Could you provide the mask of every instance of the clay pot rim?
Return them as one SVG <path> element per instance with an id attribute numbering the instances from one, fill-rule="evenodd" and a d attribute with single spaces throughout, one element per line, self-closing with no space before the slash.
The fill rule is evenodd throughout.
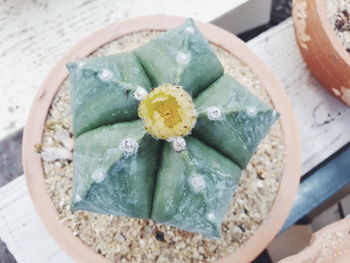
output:
<path id="1" fill-rule="evenodd" d="M 317 8 L 317 11 L 318 17 L 325 34 L 330 41 L 332 46 L 334 50 L 341 58 L 347 65 L 350 69 L 350 55 L 346 50 L 346 49 L 342 44 L 338 38 L 335 31 L 333 29 L 329 20 L 327 11 L 325 1 L 320 1 L 314 0 Z"/>
<path id="2" fill-rule="evenodd" d="M 322 257 L 323 257 L 324 262 L 333 262 L 334 260 L 330 261 L 330 258 L 326 261 L 327 256 L 335 256 L 337 260 L 349 260 L 350 254 L 349 250 L 350 248 L 350 243 L 348 243 L 349 238 L 341 242 L 348 244 L 345 249 L 337 243 L 337 246 L 332 249 L 326 246 L 327 241 L 327 237 L 333 233 L 349 235 L 350 233 L 350 218 L 345 218 L 338 221 L 332 223 L 324 227 L 313 234 L 311 239 L 309 245 L 302 250 L 296 254 L 283 259 L 280 263 L 295 263 L 313 261 L 311 262 L 316 262 L 320 254 L 323 253 Z M 334 251 L 335 249 L 341 249 L 340 251 L 347 251 L 346 255 L 338 251 Z"/>
<path id="3" fill-rule="evenodd" d="M 23 143 L 23 166 L 29 192 L 35 207 L 47 230 L 62 248 L 77 262 L 101 262 L 110 263 L 110 261 L 95 252 L 72 233 L 68 227 L 60 223 L 58 219 L 58 214 L 48 194 L 44 179 L 44 174 L 40 156 L 34 152 L 34 146 L 41 143 L 45 121 L 52 100 L 61 84 L 68 75 L 64 64 L 68 61 L 81 59 L 111 41 L 130 33 L 148 30 L 167 30 L 175 27 L 183 22 L 185 18 L 163 15 L 153 15 L 130 19 L 112 24 L 94 33 L 80 42 L 65 55 L 53 68 L 39 90 L 32 104 L 24 132 Z M 297 190 L 301 172 L 300 139 L 298 133 L 297 123 L 293 113 L 292 107 L 284 90 L 276 78 L 259 58 L 240 40 L 227 31 L 210 24 L 196 21 L 200 29 L 209 41 L 223 48 L 238 58 L 249 67 L 260 80 L 266 89 L 275 107 L 281 114 L 281 120 L 286 152 L 285 170 L 280 180 L 280 187 L 275 200 L 267 216 L 254 234 L 231 255 L 219 260 L 218 263 L 225 263 L 232 262 L 233 257 L 236 262 L 250 262 L 263 250 L 279 231 L 290 212 Z"/>

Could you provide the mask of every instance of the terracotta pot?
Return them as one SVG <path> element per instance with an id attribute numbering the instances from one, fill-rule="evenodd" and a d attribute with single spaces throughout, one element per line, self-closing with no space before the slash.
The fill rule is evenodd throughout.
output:
<path id="1" fill-rule="evenodd" d="M 175 27 L 184 22 L 184 18 L 160 15 L 131 19 L 113 24 L 95 33 L 81 42 L 65 55 L 51 71 L 38 93 L 32 105 L 24 132 L 23 151 L 23 163 L 29 191 L 38 213 L 49 232 L 69 255 L 77 262 L 109 262 L 108 260 L 96 253 L 75 236 L 68 227 L 59 223 L 57 212 L 46 190 L 42 163 L 39 155 L 35 153 L 34 148 L 36 144 L 41 143 L 45 121 L 52 100 L 68 73 L 65 67 L 65 62 L 84 58 L 107 43 L 130 33 L 145 30 L 167 30 Z M 222 47 L 236 56 L 244 63 L 249 66 L 265 87 L 275 107 L 281 114 L 281 120 L 286 152 L 285 170 L 281 178 L 280 187 L 275 201 L 268 215 L 254 235 L 241 246 L 234 254 L 220 260 L 221 263 L 228 262 L 248 262 L 254 259 L 267 245 L 274 237 L 282 226 L 291 208 L 296 194 L 301 171 L 300 142 L 296 121 L 293 114 L 291 105 L 283 88 L 271 72 L 248 48 L 243 42 L 231 34 L 213 25 L 200 22 L 196 22 L 200 29 L 210 42 Z"/>
<path id="2" fill-rule="evenodd" d="M 280 261 L 279 263 L 311 263 L 315 262 L 320 263 L 346 263 L 350 262 L 350 217 L 331 224 L 314 233 L 312 237 L 309 245 L 303 250 L 297 254 L 289 257 Z"/>
<path id="3" fill-rule="evenodd" d="M 331 94 L 342 101 L 350 107 L 350 55 L 337 37 L 329 21 L 324 0 L 293 0 L 293 16 L 295 32 L 298 45 L 306 63 L 311 71 L 315 76 Z"/>

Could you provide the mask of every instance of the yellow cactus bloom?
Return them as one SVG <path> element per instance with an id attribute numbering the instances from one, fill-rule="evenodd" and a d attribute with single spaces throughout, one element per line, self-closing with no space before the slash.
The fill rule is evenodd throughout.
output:
<path id="1" fill-rule="evenodd" d="M 166 140 L 171 138 L 184 136 L 190 133 L 196 122 L 197 116 L 191 96 L 179 86 L 175 86 L 170 84 L 165 84 L 154 89 L 140 103 L 138 110 L 139 117 L 143 119 L 145 124 L 145 129 L 152 135 L 157 138 L 164 139 Z"/>

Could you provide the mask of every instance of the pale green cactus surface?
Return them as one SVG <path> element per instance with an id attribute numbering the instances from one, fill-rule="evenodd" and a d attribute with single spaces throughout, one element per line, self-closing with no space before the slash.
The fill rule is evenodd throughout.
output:
<path id="1" fill-rule="evenodd" d="M 73 193 L 71 210 L 84 210 L 97 213 L 150 219 L 211 238 L 219 238 L 221 223 L 231 202 L 242 172 L 271 126 L 279 115 L 241 85 L 232 77 L 224 73 L 223 67 L 207 41 L 197 28 L 192 19 L 187 19 L 184 24 L 163 34 L 132 52 L 68 63 L 71 86 L 71 105 L 75 135 Z M 154 124 L 153 130 L 167 128 L 166 136 L 161 140 L 145 126 L 145 120 L 138 116 L 149 116 L 148 125 Z M 167 135 L 190 116 L 182 130 L 184 137 L 173 137 Z M 152 100 L 145 101 L 152 92 Z M 141 114 L 139 104 L 144 101 L 142 108 Z M 189 122 L 194 127 L 187 127 Z M 165 121 L 162 125 L 155 123 Z"/>

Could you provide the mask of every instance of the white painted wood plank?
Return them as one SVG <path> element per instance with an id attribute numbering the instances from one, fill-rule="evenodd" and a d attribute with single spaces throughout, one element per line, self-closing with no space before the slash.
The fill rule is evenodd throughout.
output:
<path id="1" fill-rule="evenodd" d="M 266 24 L 270 21 L 271 10 L 272 4 L 272 0 L 251 0 L 243 4 L 228 13 L 224 16 L 214 20 L 212 23 L 221 27 L 225 29 L 234 34 L 238 34 L 256 27 Z"/>
<path id="2" fill-rule="evenodd" d="M 305 64 L 295 41 L 292 20 L 289 19 L 278 26 L 265 32 L 249 42 L 248 44 L 251 48 L 270 68 L 279 78 L 284 86 L 293 105 L 295 113 L 298 119 L 302 142 L 302 146 L 303 174 L 317 165 L 350 141 L 350 108 L 345 106 L 328 93 L 311 74 Z"/>
<path id="3" fill-rule="evenodd" d="M 31 1 L 13 0 L 11 1 L 0 1 L 0 72 L 1 76 L 0 89 L 0 140 L 16 130 L 24 126 L 26 117 L 33 98 L 38 88 L 53 65 L 58 61 L 60 57 L 80 40 L 95 31 L 115 21 L 132 17 L 154 14 L 165 14 L 192 17 L 207 22 L 212 21 L 249 0 L 193 0 L 189 1 L 177 0 L 172 1 L 164 0 L 99 0 L 95 1 L 83 0 L 72 1 L 68 0 L 43 0 Z"/>
<path id="4" fill-rule="evenodd" d="M 20 176 L 20 177 L 11 182 L 0 189 L 0 238 L 6 243 L 8 248 L 16 259 L 18 263 L 69 263 L 73 262 L 48 234 L 37 215 L 30 198 L 27 189 L 24 176 Z"/>

